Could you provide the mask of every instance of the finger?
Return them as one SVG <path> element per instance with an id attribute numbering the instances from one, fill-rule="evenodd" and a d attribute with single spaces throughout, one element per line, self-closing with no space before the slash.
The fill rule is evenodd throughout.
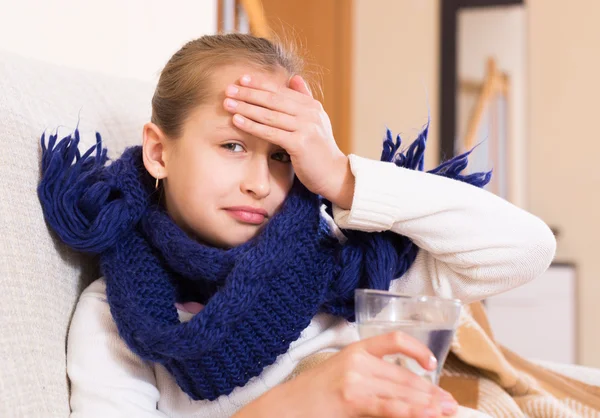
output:
<path id="1" fill-rule="evenodd" d="M 291 141 L 291 133 L 283 130 L 262 124 L 251 120 L 237 113 L 233 117 L 233 124 L 238 128 L 254 136 L 265 140 L 281 147 L 290 153 L 289 146 L 293 141 Z"/>
<path id="2" fill-rule="evenodd" d="M 457 403 L 455 399 L 452 394 L 448 392 L 437 386 L 436 385 L 437 395 L 440 399 L 450 401 L 456 403 Z"/>
<path id="3" fill-rule="evenodd" d="M 278 111 L 295 116 L 301 111 L 301 105 L 297 102 L 286 96 L 278 92 L 273 92 L 265 90 L 254 89 L 241 86 L 229 85 L 225 90 L 226 97 L 256 105 L 269 109 Z"/>
<path id="4" fill-rule="evenodd" d="M 276 128 L 285 130 L 290 132 L 295 131 L 298 127 L 296 122 L 296 118 L 288 114 L 268 109 L 232 99 L 227 97 L 224 102 L 224 106 L 226 110 L 232 113 L 237 113 L 256 122 Z"/>
<path id="5" fill-rule="evenodd" d="M 402 400 L 408 403 L 418 405 L 425 406 L 432 405 L 437 398 L 434 394 L 426 391 L 418 390 L 410 386 L 406 386 L 402 384 L 393 383 L 388 380 L 373 378 L 365 382 L 364 387 L 365 395 L 377 396 L 382 398 Z"/>
<path id="6" fill-rule="evenodd" d="M 312 96 L 308 96 L 293 89 L 275 83 L 270 79 L 257 76 L 244 75 L 240 80 L 240 85 L 242 86 L 260 90 L 265 90 L 274 93 L 279 93 L 291 99 L 300 103 L 310 103 L 312 100 Z"/>
<path id="7" fill-rule="evenodd" d="M 313 96 L 311 91 L 308 86 L 308 85 L 302 77 L 298 75 L 293 75 L 295 76 L 292 76 L 289 82 L 289 88 L 312 98 Z"/>
<path id="8" fill-rule="evenodd" d="M 374 356 L 366 356 L 365 363 L 366 361 L 365 368 L 371 371 L 372 376 L 381 379 L 411 387 L 418 391 L 430 394 L 431 395 L 440 393 L 440 389 L 431 382 L 418 376 L 406 368 L 394 365 Z"/>
<path id="9" fill-rule="evenodd" d="M 454 416 L 458 410 L 459 406 L 458 402 L 454 398 L 451 394 L 439 388 L 438 387 L 438 391 L 435 397 L 435 403 L 439 405 L 441 409 L 444 416 Z"/>
<path id="10" fill-rule="evenodd" d="M 458 408 L 458 403 L 453 399 L 452 395 L 435 385 L 430 381 L 419 376 L 407 369 L 399 366 L 391 367 L 389 363 L 373 356 L 368 356 L 365 360 L 365 368 L 371 371 L 373 377 L 383 382 L 388 382 L 388 387 L 396 387 L 398 392 L 397 397 L 411 404 L 411 400 L 428 399 L 431 405 L 438 405 L 445 416 L 449 416 L 455 413 Z M 385 392 L 381 391 L 382 397 Z M 390 381 L 393 385 L 389 385 Z"/>
<path id="11" fill-rule="evenodd" d="M 418 405 L 411 402 L 407 402 L 402 400 L 376 397 L 371 397 L 364 400 L 362 409 L 361 416 L 388 418 L 436 418 L 441 417 L 439 409 L 434 406 L 430 406 Z"/>
<path id="12" fill-rule="evenodd" d="M 356 344 L 358 344 L 369 353 L 377 357 L 381 358 L 386 355 L 391 354 L 403 354 L 417 361 L 424 369 L 432 371 L 437 367 L 437 361 L 427 346 L 418 340 L 411 336 L 402 332 L 392 332 L 365 339 Z"/>

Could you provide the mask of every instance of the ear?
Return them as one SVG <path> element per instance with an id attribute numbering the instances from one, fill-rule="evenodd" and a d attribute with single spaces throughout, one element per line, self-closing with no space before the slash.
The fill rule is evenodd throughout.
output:
<path id="1" fill-rule="evenodd" d="M 143 160 L 145 168 L 154 178 L 161 179 L 167 177 L 166 152 L 166 148 L 165 146 L 167 138 L 156 124 L 149 122 L 144 125 L 143 132 Z"/>

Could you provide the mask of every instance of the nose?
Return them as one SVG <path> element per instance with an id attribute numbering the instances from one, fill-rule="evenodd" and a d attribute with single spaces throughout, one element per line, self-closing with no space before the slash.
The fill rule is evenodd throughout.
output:
<path id="1" fill-rule="evenodd" d="M 270 194 L 271 188 L 271 176 L 268 161 L 264 156 L 256 155 L 250 161 L 246 168 L 244 177 L 241 183 L 241 191 L 252 196 L 257 199 L 264 199 Z"/>

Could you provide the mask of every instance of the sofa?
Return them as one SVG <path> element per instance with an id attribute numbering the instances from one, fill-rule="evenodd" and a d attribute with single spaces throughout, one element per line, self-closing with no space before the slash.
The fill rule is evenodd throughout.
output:
<path id="1" fill-rule="evenodd" d="M 109 155 L 118 155 L 125 147 L 141 143 L 142 126 L 150 118 L 150 101 L 154 90 L 147 83 L 76 70 L 40 62 L 10 53 L 0 52 L 0 144 L 4 150 L 0 165 L 0 181 L 5 194 L 0 201 L 0 282 L 1 286 L 0 297 L 0 417 L 67 417 L 69 413 L 69 390 L 66 372 L 66 339 L 69 323 L 77 298 L 87 284 L 98 277 L 96 260 L 69 250 L 50 233 L 44 221 L 36 190 L 40 172 L 40 137 L 43 132 L 69 135 L 77 126 L 81 132 L 83 148 L 95 143 L 95 131 L 101 133 L 109 149 Z"/>
<path id="2" fill-rule="evenodd" d="M 50 232 L 44 221 L 36 190 L 39 177 L 40 151 L 40 135 L 58 132 L 61 137 L 73 132 L 77 126 L 81 132 L 83 148 L 95 143 L 95 131 L 101 132 L 110 156 L 116 156 L 127 146 L 141 143 L 142 126 L 150 118 L 150 102 L 154 87 L 148 83 L 62 67 L 0 51 L 0 182 L 3 196 L 0 200 L 0 234 L 2 238 L 0 256 L 0 362 L 0 417 L 69 417 L 69 387 L 66 371 L 66 340 L 69 324 L 78 296 L 89 283 L 98 277 L 97 259 L 70 251 Z M 600 373 L 596 370 L 564 365 L 552 365 L 568 374 L 600 383 Z"/>

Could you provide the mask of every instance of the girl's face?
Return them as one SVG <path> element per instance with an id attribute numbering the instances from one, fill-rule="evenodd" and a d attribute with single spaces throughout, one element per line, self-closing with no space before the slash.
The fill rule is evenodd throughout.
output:
<path id="1" fill-rule="evenodd" d="M 255 237 L 281 206 L 292 185 L 294 174 L 288 155 L 284 150 L 266 141 L 243 132 L 232 126 L 232 115 L 223 109 L 224 93 L 227 86 L 236 83 L 245 74 L 269 78 L 285 87 L 289 76 L 283 70 L 276 72 L 262 72 L 253 67 L 241 65 L 230 65 L 218 70 L 212 78 L 212 98 L 194 110 L 184 125 L 181 138 L 167 139 L 156 125 L 149 123 L 144 127 L 144 162 L 148 170 L 153 176 L 161 178 L 167 211 L 177 224 L 195 238 L 215 246 L 229 248 L 242 244 Z"/>

